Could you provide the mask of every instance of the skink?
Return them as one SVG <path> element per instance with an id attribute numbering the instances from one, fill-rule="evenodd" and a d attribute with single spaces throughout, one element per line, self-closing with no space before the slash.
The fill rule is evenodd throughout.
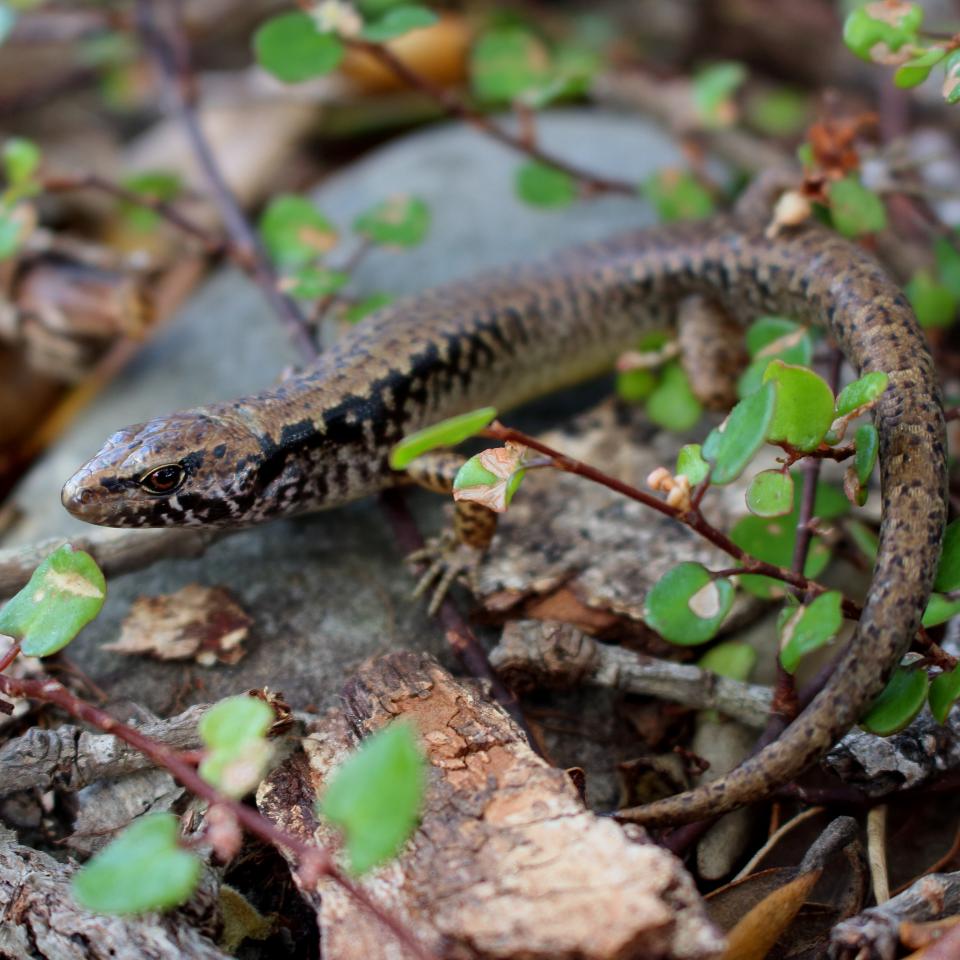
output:
<path id="1" fill-rule="evenodd" d="M 570 250 L 539 263 L 511 267 L 442 287 L 387 307 L 358 325 L 307 371 L 267 392 L 174 414 L 120 431 L 64 485 L 63 503 L 78 518 L 108 526 L 243 525 L 341 504 L 398 482 L 387 461 L 390 448 L 405 435 L 432 422 L 487 404 L 503 410 L 601 372 L 646 329 L 668 327 L 680 299 L 693 293 L 709 296 L 740 318 L 776 312 L 825 327 L 859 373 L 885 371 L 890 383 L 874 413 L 879 436 L 883 510 L 877 563 L 860 623 L 826 686 L 777 740 L 726 776 L 705 786 L 629 811 L 631 819 L 648 824 L 694 821 L 758 799 L 800 774 L 856 722 L 906 650 L 917 629 L 935 575 L 946 512 L 945 430 L 939 388 L 929 351 L 906 298 L 870 254 L 816 224 L 786 230 L 771 241 L 754 218 L 732 216 L 635 232 Z"/>

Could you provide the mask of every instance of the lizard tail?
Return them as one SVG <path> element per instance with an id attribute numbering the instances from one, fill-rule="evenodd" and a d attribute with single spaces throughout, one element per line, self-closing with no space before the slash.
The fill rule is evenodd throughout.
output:
<path id="1" fill-rule="evenodd" d="M 826 685 L 778 739 L 726 775 L 694 790 L 620 812 L 617 817 L 644 825 L 679 824 L 701 820 L 761 799 L 802 773 L 848 731 L 880 691 L 915 636 L 934 580 L 946 514 L 946 440 L 940 393 L 930 353 L 907 300 L 865 253 L 854 270 L 850 260 L 813 294 L 811 307 L 820 313 L 849 361 L 862 372 L 884 370 L 891 381 L 874 412 L 880 443 L 882 517 L 877 560 L 860 623 Z M 821 260 L 817 268 L 821 278 L 831 266 Z"/>

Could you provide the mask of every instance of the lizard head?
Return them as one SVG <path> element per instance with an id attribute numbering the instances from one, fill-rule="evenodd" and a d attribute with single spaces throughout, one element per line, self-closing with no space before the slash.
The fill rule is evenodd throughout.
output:
<path id="1" fill-rule="evenodd" d="M 255 495 L 261 448 L 251 430 L 237 417 L 210 408 L 210 413 L 175 414 L 123 429 L 111 436 L 102 449 L 67 481 L 62 490 L 62 503 L 71 514 L 87 522 L 115 527 L 145 527 L 241 524 L 249 502 Z"/>

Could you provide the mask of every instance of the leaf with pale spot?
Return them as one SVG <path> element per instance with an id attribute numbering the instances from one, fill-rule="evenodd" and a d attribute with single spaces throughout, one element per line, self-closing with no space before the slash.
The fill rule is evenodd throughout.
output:
<path id="1" fill-rule="evenodd" d="M 425 201 L 418 197 L 404 194 L 400 194 L 390 198 L 360 215 L 354 222 L 354 228 L 358 233 L 379 244 L 406 248 L 416 246 L 423 242 L 428 232 L 430 224 L 430 210 Z"/>
<path id="2" fill-rule="evenodd" d="M 780 663 L 788 673 L 794 673 L 803 657 L 827 644 L 836 636 L 842 625 L 842 595 L 836 591 L 829 591 L 814 599 L 810 604 L 799 607 L 787 617 L 781 626 L 780 635 Z"/>
<path id="3" fill-rule="evenodd" d="M 281 194 L 272 199 L 260 219 L 259 231 L 264 244 L 272 260 L 280 266 L 293 269 L 310 263 L 333 248 L 337 241 L 337 231 L 328 219 L 306 198 L 291 194 Z"/>
<path id="4" fill-rule="evenodd" d="M 735 588 L 727 578 L 713 578 L 708 570 L 699 563 L 685 561 L 667 572 L 651 589 L 646 597 L 645 619 L 649 626 L 670 642 L 679 645 L 696 645 L 707 642 L 716 635 L 733 602 Z"/>
<path id="5" fill-rule="evenodd" d="M 66 544 L 56 550 L 37 567 L 26 586 L 0 610 L 0 632 L 18 640 L 24 653 L 30 656 L 49 656 L 69 644 L 83 627 L 95 618 L 101 610 L 106 594 L 106 582 L 93 557 Z"/>
<path id="6" fill-rule="evenodd" d="M 754 476 L 745 495 L 746 505 L 752 514 L 762 517 L 776 517 L 789 514 L 793 508 L 794 490 L 793 478 L 790 473 L 775 469 L 762 471 Z"/>
<path id="7" fill-rule="evenodd" d="M 274 712 L 268 704 L 259 698 L 240 695 L 223 700 L 205 713 L 198 726 L 198 733 L 208 749 L 199 767 L 199 773 L 206 781 L 231 797 L 240 798 L 251 790 L 260 782 L 272 752 L 264 736 L 274 719 Z"/>

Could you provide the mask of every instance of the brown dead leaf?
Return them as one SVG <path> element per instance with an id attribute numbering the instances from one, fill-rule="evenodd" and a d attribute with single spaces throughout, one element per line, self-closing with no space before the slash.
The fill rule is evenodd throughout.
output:
<path id="1" fill-rule="evenodd" d="M 246 639 L 252 620 L 224 588 L 190 584 L 173 594 L 137 598 L 122 625 L 120 638 L 113 644 L 105 645 L 104 649 L 125 654 L 148 654 L 162 660 L 194 660 L 202 666 L 212 666 L 216 663 L 235 664 L 246 654 L 242 644 Z"/>
<path id="2" fill-rule="evenodd" d="M 743 917 L 729 933 L 727 949 L 723 956 L 725 960 L 763 960 L 796 917 L 819 879 L 821 871 L 817 870 L 796 877 L 771 892 Z"/>

